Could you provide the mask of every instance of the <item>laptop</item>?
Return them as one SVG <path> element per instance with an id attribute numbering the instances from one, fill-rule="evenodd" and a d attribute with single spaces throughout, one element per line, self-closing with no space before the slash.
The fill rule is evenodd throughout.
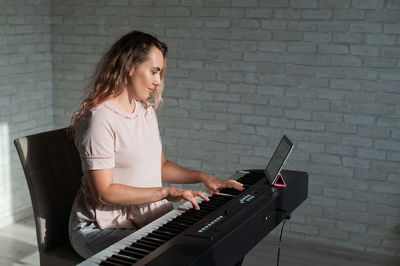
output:
<path id="1" fill-rule="evenodd" d="M 280 172 L 282 168 L 293 148 L 293 144 L 286 135 L 283 135 L 278 145 L 271 158 L 264 171 L 264 173 L 270 185 L 280 187 L 287 187 Z"/>

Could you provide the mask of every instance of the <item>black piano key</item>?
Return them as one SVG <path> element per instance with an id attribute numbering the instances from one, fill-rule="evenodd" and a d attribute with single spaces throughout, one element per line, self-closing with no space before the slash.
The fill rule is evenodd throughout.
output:
<path id="1" fill-rule="evenodd" d="M 148 250 L 141 249 L 130 246 L 126 246 L 128 247 L 125 247 L 125 249 L 130 251 L 134 251 L 139 254 L 144 256 L 148 254 L 149 253 L 151 252 Z M 153 247 L 147 244 L 143 244 L 141 245 L 150 246 L 148 247 L 153 249 L 153 250 L 157 248 L 158 247 Z"/>
<path id="2" fill-rule="evenodd" d="M 167 238 L 168 236 L 168 238 L 172 238 L 176 236 L 176 234 L 172 234 L 169 232 L 165 232 L 162 230 L 157 229 L 157 231 L 156 229 L 153 233 L 163 236 Z"/>
<path id="3" fill-rule="evenodd" d="M 138 261 L 138 259 L 136 258 L 128 257 L 120 254 L 116 255 L 118 254 L 114 254 L 109 258 L 114 258 L 120 260 L 125 261 L 131 264 L 132 264 Z"/>
<path id="4" fill-rule="evenodd" d="M 171 221 L 165 224 L 165 226 L 176 228 L 178 230 L 183 231 L 187 228 L 186 226 L 174 223 L 174 220 Z"/>
<path id="5" fill-rule="evenodd" d="M 236 196 L 240 194 L 242 191 L 237 190 L 235 189 L 229 188 L 225 188 L 221 190 L 220 189 L 220 193 L 228 194 Z"/>
<path id="6" fill-rule="evenodd" d="M 214 209 L 215 211 L 215 208 L 208 206 L 204 204 L 200 203 L 199 205 L 200 209 L 208 211 L 209 213 L 213 211 Z"/>
<path id="7" fill-rule="evenodd" d="M 207 216 L 205 215 L 192 214 L 194 213 L 191 214 L 189 213 L 187 214 L 192 216 L 190 217 L 197 219 L 195 220 L 199 221 L 205 217 Z"/>
<path id="8" fill-rule="evenodd" d="M 119 265 L 128 266 L 132 264 L 133 263 L 131 263 L 117 259 L 113 258 L 109 257 L 111 258 L 107 258 L 106 261 L 107 262 L 116 263 L 114 264 Z"/>
<path id="9" fill-rule="evenodd" d="M 179 224 L 186 227 L 185 228 L 184 230 L 192 225 L 193 223 L 180 219 L 178 220 L 179 219 L 175 220 L 174 219 L 174 224 Z"/>
<path id="10" fill-rule="evenodd" d="M 232 197 L 228 195 L 227 198 L 223 198 L 219 197 L 224 195 L 215 194 L 213 195 L 208 199 L 210 199 L 209 203 L 218 204 L 222 204 L 222 205 L 231 200 L 232 198 Z"/>
<path id="11" fill-rule="evenodd" d="M 162 244 L 163 244 L 169 240 L 166 240 L 158 236 L 154 235 L 151 235 L 146 237 L 150 238 L 149 239 L 160 242 Z"/>
<path id="12" fill-rule="evenodd" d="M 226 202 L 232 199 L 233 197 L 229 195 L 214 194 L 213 196 L 212 194 L 213 199 L 225 200 Z"/>
<path id="13" fill-rule="evenodd" d="M 134 242 L 135 243 L 133 243 L 129 246 L 133 248 L 137 248 L 150 252 L 152 251 L 156 248 L 147 245 Z"/>
<path id="14" fill-rule="evenodd" d="M 131 258 L 135 258 L 139 260 L 140 259 L 144 257 L 145 256 L 141 254 L 127 249 L 125 248 L 121 250 L 117 253 L 119 254 L 131 257 Z"/>
<path id="15" fill-rule="evenodd" d="M 221 206 L 227 203 L 229 201 L 224 200 L 214 199 L 210 199 L 210 203 L 213 204 L 220 206 Z"/>
<path id="16" fill-rule="evenodd" d="M 216 209 L 222 205 L 211 202 L 204 202 L 203 204 L 203 202 L 198 206 L 202 206 L 200 208 L 204 206 L 207 206 L 215 210 Z"/>
<path id="17" fill-rule="evenodd" d="M 143 244 L 156 248 L 159 247 L 159 244 L 155 243 L 156 242 L 152 242 L 142 239 L 140 239 L 136 241 L 136 243 Z"/>
<path id="18" fill-rule="evenodd" d="M 218 204 L 222 205 L 229 201 L 230 199 L 231 201 L 231 197 L 225 198 L 220 198 L 214 195 L 213 197 L 212 195 L 209 202 L 216 204 Z"/>
<path id="19" fill-rule="evenodd" d="M 158 234 L 156 234 L 153 232 L 149 234 L 148 233 L 148 237 L 149 237 L 162 240 L 163 240 L 167 241 L 171 238 L 163 236 Z"/>
<path id="20" fill-rule="evenodd" d="M 208 201 L 203 201 L 199 203 L 199 204 L 201 210 L 201 206 L 208 206 L 206 205 L 211 206 L 217 204 L 217 203 L 212 202 Z"/>
<path id="21" fill-rule="evenodd" d="M 212 204 L 220 206 L 224 205 L 227 201 L 223 200 L 216 199 L 212 198 L 211 197 L 209 203 Z"/>
<path id="22" fill-rule="evenodd" d="M 159 229 L 162 231 L 169 232 L 170 234 L 179 235 L 182 231 L 183 230 L 176 231 L 178 230 L 174 230 L 168 227 L 160 227 Z"/>
<path id="23" fill-rule="evenodd" d="M 174 237 L 174 235 L 169 234 L 161 232 L 157 230 L 156 230 L 152 232 L 152 234 L 162 239 L 167 240 L 168 240 Z"/>
<path id="24" fill-rule="evenodd" d="M 241 193 L 242 191 L 234 189 L 235 188 L 223 188 L 225 189 L 221 189 L 220 192 L 225 194 L 229 194 L 235 196 Z"/>
<path id="25" fill-rule="evenodd" d="M 185 223 L 180 222 L 182 221 L 176 220 L 172 220 L 171 223 L 172 224 L 176 226 L 180 226 L 183 230 L 187 229 L 190 225 L 189 225 Z"/>
<path id="26" fill-rule="evenodd" d="M 196 222 L 199 220 L 198 218 L 192 215 L 189 215 L 189 214 L 185 212 L 186 213 L 183 213 L 180 217 L 187 219 L 191 221 Z"/>
<path id="27" fill-rule="evenodd" d="M 210 206 L 216 208 L 220 207 L 222 205 L 218 202 L 210 201 L 205 201 L 199 204 L 202 204 L 202 206 Z"/>
<path id="28" fill-rule="evenodd" d="M 146 236 L 147 237 L 143 237 L 141 240 L 145 241 L 149 243 L 151 243 L 157 246 L 160 246 L 165 243 L 165 241 L 155 240 L 157 239 L 150 238 Z"/>
<path id="29" fill-rule="evenodd" d="M 177 221 L 177 220 L 181 221 L 185 221 L 189 223 L 192 222 L 184 217 L 186 216 L 180 215 L 176 217 L 176 219 L 175 217 L 173 221 Z"/>
<path id="30" fill-rule="evenodd" d="M 184 213 L 186 217 L 187 216 L 192 217 L 196 219 L 200 219 L 205 216 L 207 215 L 207 213 L 203 211 L 201 212 L 198 210 L 197 210 L 192 209 L 188 210 Z"/>
<path id="31" fill-rule="evenodd" d="M 124 249 L 120 250 L 118 254 L 119 254 L 133 258 L 139 260 L 145 256 L 143 253 L 143 250 L 137 249 L 133 249 L 129 247 L 125 247 Z M 138 250 L 142 252 L 137 252 Z"/>
<path id="32" fill-rule="evenodd" d="M 205 206 L 210 207 L 210 204 L 209 206 L 206 202 L 202 202 L 198 204 L 200 208 L 200 210 L 203 209 L 205 209 L 201 207 Z"/>
<path id="33" fill-rule="evenodd" d="M 196 212 L 201 214 L 208 215 L 209 213 L 209 211 L 204 209 L 202 209 L 196 210 L 192 208 L 191 210 L 195 211 Z"/>
<path id="34" fill-rule="evenodd" d="M 166 224 L 161 227 L 162 228 L 168 230 L 176 234 L 178 234 L 183 231 L 174 227 Z"/>
<path id="35" fill-rule="evenodd" d="M 114 262 L 105 260 L 105 261 L 100 262 L 99 266 L 100 265 L 105 266 L 119 266 L 122 264 L 118 264 Z"/>
<path id="36" fill-rule="evenodd" d="M 182 214 L 183 217 L 192 219 L 192 220 L 196 221 L 196 222 L 200 220 L 204 217 L 205 217 L 205 215 L 201 215 L 196 213 L 190 213 L 184 212 L 186 213 Z"/>
<path id="37" fill-rule="evenodd" d="M 166 229 L 160 227 L 160 228 L 157 229 L 156 232 L 160 232 L 170 235 L 172 237 L 176 236 L 177 234 L 170 231 Z"/>
<path id="38" fill-rule="evenodd" d="M 180 217 L 182 216 L 178 217 L 177 217 L 176 221 L 178 221 L 186 224 L 190 226 L 191 225 L 197 221 L 194 221 L 185 217 Z"/>
<path id="39" fill-rule="evenodd" d="M 204 217 L 210 214 L 208 213 L 210 212 L 203 210 L 197 210 L 191 209 L 186 212 L 189 214 L 200 215 Z"/>
<path id="40" fill-rule="evenodd" d="M 201 209 L 207 212 L 207 216 L 208 215 L 214 211 L 214 210 L 218 208 L 214 208 L 206 205 L 203 205 L 199 207 L 201 208 Z"/>

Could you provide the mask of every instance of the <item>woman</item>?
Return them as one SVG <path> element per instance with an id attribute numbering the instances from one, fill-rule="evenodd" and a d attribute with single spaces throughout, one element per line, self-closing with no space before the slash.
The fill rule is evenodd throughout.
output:
<path id="1" fill-rule="evenodd" d="M 221 180 L 213 175 L 184 168 L 166 159 L 163 152 L 155 110 L 161 103 L 167 50 L 167 45 L 148 34 L 134 30 L 116 42 L 101 60 L 94 75 L 90 93 L 73 116 L 73 124 L 75 144 L 80 154 L 84 174 L 81 187 L 74 201 L 70 217 L 69 230 L 72 246 L 82 257 L 87 258 L 170 211 L 172 207 L 171 201 L 189 200 L 195 209 L 199 209 L 195 196 L 208 200 L 207 196 L 200 191 L 187 190 L 174 187 L 163 187 L 162 182 L 186 184 L 202 182 L 213 193 L 218 193 L 219 189 L 228 187 L 243 190 L 242 184 L 232 180 Z"/>

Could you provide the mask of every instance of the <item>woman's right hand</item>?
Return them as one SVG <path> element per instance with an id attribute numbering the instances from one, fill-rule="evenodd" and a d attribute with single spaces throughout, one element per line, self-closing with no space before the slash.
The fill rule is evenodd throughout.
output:
<path id="1" fill-rule="evenodd" d="M 198 196 L 202 198 L 207 201 L 209 201 L 209 198 L 200 191 L 188 190 L 175 187 L 163 187 L 166 189 L 167 195 L 165 198 L 170 201 L 176 202 L 186 200 L 192 203 L 194 209 L 199 210 L 200 208 L 195 198 L 193 197 Z"/>

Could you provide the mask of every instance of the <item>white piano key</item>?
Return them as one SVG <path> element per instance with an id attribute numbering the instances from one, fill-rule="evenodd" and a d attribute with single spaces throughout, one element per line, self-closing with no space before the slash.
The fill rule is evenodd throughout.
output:
<path id="1" fill-rule="evenodd" d="M 179 215 L 183 213 L 183 211 L 177 210 L 173 210 L 168 213 L 149 224 L 143 227 L 126 237 L 117 242 L 100 252 L 94 255 L 78 265 L 79 266 L 89 266 L 98 265 L 100 262 L 117 253 L 122 249 L 129 245 L 130 245 L 143 237 L 156 230 L 161 226 L 166 223 L 170 221 Z"/>

